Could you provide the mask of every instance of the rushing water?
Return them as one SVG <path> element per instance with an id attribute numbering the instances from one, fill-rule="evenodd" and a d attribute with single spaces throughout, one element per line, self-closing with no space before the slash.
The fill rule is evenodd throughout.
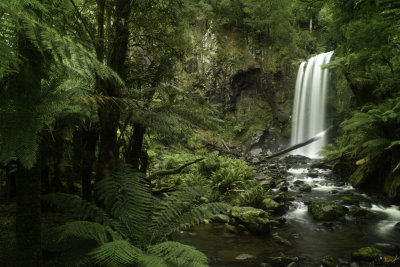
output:
<path id="1" fill-rule="evenodd" d="M 327 128 L 325 121 L 326 105 L 326 97 L 329 84 L 329 70 L 321 68 L 322 64 L 328 64 L 334 52 L 327 52 L 313 57 L 306 62 L 302 62 L 299 68 L 296 82 L 294 104 L 293 102 L 292 127 L 291 144 L 294 145 L 305 141 L 323 131 Z M 326 139 L 323 135 L 319 140 L 307 146 L 297 149 L 291 153 L 302 155 L 313 158 L 317 157 L 319 152 L 324 145 L 326 145 Z"/>
<path id="2" fill-rule="evenodd" d="M 287 170 L 286 177 L 288 184 L 288 194 L 295 198 L 290 203 L 289 210 L 282 216 L 286 221 L 285 225 L 277 227 L 272 230 L 272 235 L 276 234 L 289 240 L 293 244 L 289 246 L 283 246 L 274 242 L 270 235 L 239 235 L 228 233 L 222 224 L 201 225 L 188 232 L 182 232 L 176 235 L 175 239 L 184 243 L 192 245 L 205 253 L 210 259 L 211 266 L 269 266 L 262 264 L 268 261 L 268 257 L 278 256 L 282 253 L 288 256 L 299 257 L 299 266 L 320 266 L 320 258 L 329 255 L 344 262 L 351 262 L 351 252 L 362 247 L 372 246 L 381 249 L 384 255 L 400 255 L 400 233 L 393 229 L 394 225 L 400 221 L 400 210 L 398 206 L 389 204 L 354 188 L 350 185 L 337 180 L 331 174 L 331 170 L 321 169 L 312 169 L 306 168 L 292 168 Z M 346 206 L 350 211 L 358 206 L 365 208 L 373 213 L 374 218 L 361 220 L 347 214 L 345 220 L 341 222 L 319 222 L 314 220 L 308 211 L 307 202 L 321 200 L 333 200 L 345 206 L 341 201 L 341 196 L 356 195 L 360 201 L 358 205 Z M 312 187 L 312 191 L 308 193 L 299 192 L 299 186 L 296 186 L 299 182 L 303 184 L 308 184 Z"/>

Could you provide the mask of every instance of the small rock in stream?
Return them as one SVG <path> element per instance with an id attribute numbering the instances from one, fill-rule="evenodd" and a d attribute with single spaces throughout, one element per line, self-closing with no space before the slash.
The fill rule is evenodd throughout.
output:
<path id="1" fill-rule="evenodd" d="M 400 222 L 399 222 L 395 224 L 393 230 L 399 232 L 400 232 Z"/>
<path id="2" fill-rule="evenodd" d="M 255 256 L 250 254 L 242 253 L 244 254 L 241 254 L 234 258 L 237 260 L 245 260 L 255 258 Z"/>
<path id="3" fill-rule="evenodd" d="M 274 241 L 279 244 L 285 246 L 290 246 L 293 244 L 290 241 L 278 235 L 274 235 L 273 238 Z"/>

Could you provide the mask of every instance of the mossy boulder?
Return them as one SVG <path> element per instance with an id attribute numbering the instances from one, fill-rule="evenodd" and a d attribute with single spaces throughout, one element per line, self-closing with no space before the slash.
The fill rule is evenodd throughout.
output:
<path id="1" fill-rule="evenodd" d="M 323 257 L 321 261 L 321 265 L 324 267 L 333 267 L 335 266 L 335 262 L 333 258 L 334 257 L 328 256 L 324 256 L 326 257 Z"/>
<path id="2" fill-rule="evenodd" d="M 358 208 L 350 212 L 350 215 L 356 218 L 363 219 L 369 219 L 374 217 L 374 214 L 370 211 L 364 208 Z"/>
<path id="3" fill-rule="evenodd" d="M 237 224 L 245 226 L 248 231 L 254 233 L 270 233 L 270 225 L 269 214 L 265 211 L 261 209 L 257 209 L 252 207 L 233 207 L 231 211 L 231 216 Z"/>
<path id="4" fill-rule="evenodd" d="M 273 236 L 273 240 L 277 243 L 284 246 L 290 246 L 293 244 L 290 241 L 278 235 L 274 235 L 276 236 Z"/>
<path id="5" fill-rule="evenodd" d="M 268 259 L 268 263 L 275 267 L 286 267 L 290 264 L 294 262 L 294 263 L 298 263 L 298 258 L 296 257 L 281 256 L 279 257 L 269 257 Z"/>
<path id="6" fill-rule="evenodd" d="M 376 248 L 372 247 L 365 247 L 357 250 L 352 253 L 352 257 L 354 260 L 361 261 L 372 261 L 374 258 L 382 253 L 382 251 Z"/>
<path id="7" fill-rule="evenodd" d="M 349 195 L 351 196 L 343 196 L 342 195 L 341 200 L 344 205 L 352 205 L 359 204 L 360 200 L 355 196 Z"/>
<path id="8" fill-rule="evenodd" d="M 315 201 L 310 204 L 309 209 L 314 219 L 322 221 L 342 220 L 343 218 L 344 220 L 345 210 L 342 206 L 338 204 L 333 201 Z"/>
<path id="9" fill-rule="evenodd" d="M 311 192 L 312 189 L 310 185 L 308 184 L 303 184 L 305 185 L 301 186 L 300 191 L 303 192 Z"/>

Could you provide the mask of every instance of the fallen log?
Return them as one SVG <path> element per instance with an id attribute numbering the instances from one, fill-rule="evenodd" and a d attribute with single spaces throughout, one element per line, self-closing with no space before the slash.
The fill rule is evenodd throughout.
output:
<path id="1" fill-rule="evenodd" d="M 200 158 L 186 163 L 181 166 L 178 167 L 173 169 L 164 170 L 156 172 L 150 175 L 149 178 L 152 179 L 156 177 L 171 175 L 180 173 L 183 169 L 189 166 L 205 159 L 206 158 Z"/>
<path id="2" fill-rule="evenodd" d="M 284 154 L 294 150 L 312 143 L 318 140 L 329 131 L 333 128 L 331 127 L 328 128 L 328 129 L 305 141 L 301 143 L 299 143 L 290 147 L 275 153 L 271 155 L 264 158 L 264 160 L 267 160 Z"/>

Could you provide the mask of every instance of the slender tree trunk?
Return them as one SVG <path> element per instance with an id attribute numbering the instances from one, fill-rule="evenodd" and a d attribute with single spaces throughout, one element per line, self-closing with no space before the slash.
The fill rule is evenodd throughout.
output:
<path id="1" fill-rule="evenodd" d="M 90 202 L 92 201 L 92 176 L 93 164 L 95 160 L 95 154 L 96 146 L 98 138 L 98 134 L 95 129 L 80 129 L 74 133 L 74 169 L 77 176 L 82 182 L 82 199 L 86 200 Z"/>
<path id="2" fill-rule="evenodd" d="M 17 179 L 17 198 L 16 221 L 16 246 L 17 266 L 31 267 L 42 266 L 41 228 L 41 220 L 40 197 L 41 191 L 40 158 L 34 167 L 28 170 L 18 162 Z M 19 106 L 23 106 L 27 103 L 27 98 L 38 93 L 41 89 L 42 67 L 42 57 L 40 52 L 26 36 L 22 29 L 18 37 L 18 50 L 23 62 L 13 84 L 14 89 L 18 95 L 16 101 Z M 41 153 L 37 153 L 39 158 Z"/>
<path id="3" fill-rule="evenodd" d="M 99 156 L 96 181 L 101 180 L 110 175 L 117 164 L 119 156 L 119 147 L 117 143 L 117 132 L 119 124 L 120 114 L 119 108 L 115 103 L 111 101 L 99 107 L 98 112 L 100 121 L 99 142 Z M 122 77 L 125 60 L 127 51 L 129 34 L 128 21 L 131 9 L 130 1 L 120 0 L 116 0 L 115 19 L 113 25 L 113 35 L 110 44 L 111 51 L 106 63 Z M 98 10 L 97 14 L 98 32 L 98 40 L 100 43 L 97 47 L 96 51 L 99 59 L 103 60 L 104 50 L 104 1 L 98 0 Z M 98 78 L 96 81 L 96 91 L 106 96 L 117 97 L 121 96 L 121 89 L 118 85 L 108 81 L 103 81 Z"/>
<path id="4" fill-rule="evenodd" d="M 145 132 L 146 131 L 146 127 L 140 124 L 136 123 L 134 125 L 133 138 L 134 139 L 130 142 L 128 150 L 125 156 L 126 156 L 126 161 L 134 167 L 132 168 L 139 170 L 141 165 L 140 163 L 140 159 L 142 154 L 143 141 Z"/>

